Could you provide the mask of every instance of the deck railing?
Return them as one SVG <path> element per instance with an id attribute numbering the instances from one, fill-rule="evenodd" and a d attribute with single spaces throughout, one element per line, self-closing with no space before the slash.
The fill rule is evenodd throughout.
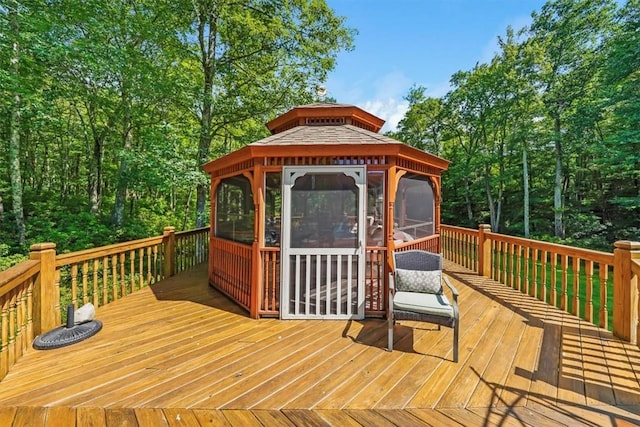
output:
<path id="1" fill-rule="evenodd" d="M 208 241 L 209 227 L 176 233 L 174 227 L 165 227 L 163 235 L 64 254 L 56 254 L 56 246 L 53 242 L 31 245 L 30 259 L 0 273 L 0 380 L 4 377 L 10 368 L 23 354 L 37 335 L 54 328 L 65 321 L 67 304 L 73 304 L 76 308 L 89 302 L 97 307 L 105 305 L 137 290 L 203 262 L 207 259 L 209 248 Z"/>
<path id="2" fill-rule="evenodd" d="M 471 270 L 539 299 L 604 328 L 612 329 L 615 335 L 632 343 L 638 343 L 638 314 L 640 310 L 638 299 L 638 286 L 640 251 L 640 243 L 624 241 L 616 242 L 614 253 L 602 252 L 493 233 L 488 225 L 480 225 L 478 230 L 442 225 L 441 230 L 442 253 L 444 257 Z"/>

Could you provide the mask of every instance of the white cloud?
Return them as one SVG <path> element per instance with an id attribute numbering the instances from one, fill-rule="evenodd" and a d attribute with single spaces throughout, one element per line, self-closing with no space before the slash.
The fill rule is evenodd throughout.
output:
<path id="1" fill-rule="evenodd" d="M 380 132 L 395 131 L 399 122 L 404 116 L 408 109 L 409 103 L 403 99 L 399 100 L 395 98 L 389 98 L 385 99 L 378 99 L 366 101 L 359 107 L 385 120 L 385 124 Z"/>

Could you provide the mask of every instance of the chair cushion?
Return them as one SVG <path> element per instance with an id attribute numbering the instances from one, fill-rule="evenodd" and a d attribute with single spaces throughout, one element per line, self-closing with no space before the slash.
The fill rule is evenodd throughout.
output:
<path id="1" fill-rule="evenodd" d="M 414 312 L 452 318 L 454 314 L 453 308 L 444 294 L 436 294 L 420 293 L 397 291 L 393 298 L 393 309 L 398 310 Z"/>
<path id="2" fill-rule="evenodd" d="M 442 294 L 442 274 L 441 270 L 424 271 L 418 270 L 407 270 L 397 268 L 395 271 L 395 286 L 397 291 L 414 292 L 418 292 L 436 294 Z"/>

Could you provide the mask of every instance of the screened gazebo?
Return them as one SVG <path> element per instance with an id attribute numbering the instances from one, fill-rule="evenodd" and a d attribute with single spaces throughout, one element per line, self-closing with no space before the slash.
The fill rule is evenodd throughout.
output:
<path id="1" fill-rule="evenodd" d="M 324 318 L 329 319 L 360 319 L 366 316 L 385 316 L 391 250 L 412 248 L 439 252 L 441 174 L 449 165 L 446 160 L 414 148 L 378 133 L 384 124 L 383 120 L 355 106 L 338 104 L 318 103 L 295 108 L 266 124 L 272 135 L 204 165 L 204 170 L 211 175 L 211 207 L 212 229 L 210 241 L 209 283 L 245 308 L 252 317 L 278 316 L 284 319 Z"/>

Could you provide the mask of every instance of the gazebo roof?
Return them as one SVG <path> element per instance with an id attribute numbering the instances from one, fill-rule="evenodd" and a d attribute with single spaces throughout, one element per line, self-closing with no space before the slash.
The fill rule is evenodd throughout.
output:
<path id="1" fill-rule="evenodd" d="M 352 125 L 342 124 L 344 125 L 309 125 L 298 126 L 270 136 L 249 144 L 249 146 L 282 145 L 282 146 L 297 145 L 333 145 L 338 144 L 342 145 L 353 144 L 361 145 L 366 144 L 402 144 L 402 143 L 386 136 Z"/>
<path id="2" fill-rule="evenodd" d="M 294 108 L 274 119 L 266 124 L 267 128 L 274 134 L 282 132 L 293 127 L 306 125 L 311 126 L 344 125 L 352 125 L 378 133 L 386 121 L 370 113 L 352 105 L 332 103 L 316 103 L 299 106 Z"/>
<path id="3" fill-rule="evenodd" d="M 279 159 L 276 164 L 288 164 L 287 158 L 298 158 L 303 157 L 312 158 L 377 156 L 381 159 L 390 156 L 419 163 L 438 174 L 449 166 L 448 161 L 378 133 L 384 124 L 383 120 L 355 106 L 342 104 L 318 103 L 296 107 L 267 123 L 272 135 L 252 143 L 231 153 L 203 165 L 205 172 L 218 176 L 232 174 L 239 170 L 253 166 L 252 159 Z"/>

